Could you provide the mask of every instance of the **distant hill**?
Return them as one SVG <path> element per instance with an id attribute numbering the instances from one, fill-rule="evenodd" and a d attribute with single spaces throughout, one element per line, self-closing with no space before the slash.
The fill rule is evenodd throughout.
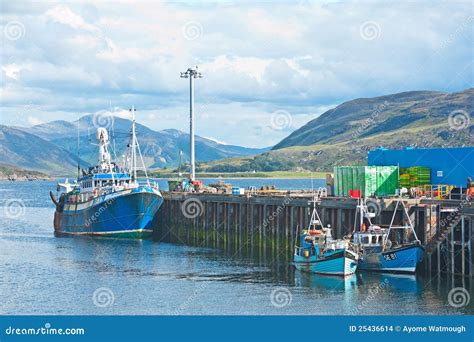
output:
<path id="1" fill-rule="evenodd" d="M 0 163 L 16 167 L 39 171 L 49 174 L 69 174 L 74 172 L 77 168 L 77 156 L 60 147 L 55 144 L 37 136 L 15 128 L 0 125 Z"/>
<path id="2" fill-rule="evenodd" d="M 460 92 L 449 93 L 426 91 L 414 91 L 372 98 L 363 98 L 345 102 L 307 123 L 274 146 L 272 150 L 253 157 L 236 158 L 211 162 L 200 165 L 200 171 L 252 171 L 295 170 L 332 170 L 333 165 L 366 165 L 367 152 L 380 146 L 388 148 L 421 147 L 451 147 L 474 146 L 474 118 L 473 114 L 474 88 Z"/>
<path id="3" fill-rule="evenodd" d="M 432 132 L 431 136 L 439 136 L 439 144 L 453 143 L 446 134 L 451 130 L 448 121 L 449 114 L 456 110 L 463 110 L 471 114 L 474 101 L 474 87 L 463 92 L 449 93 L 426 91 L 413 91 L 372 98 L 361 98 L 346 102 L 324 113 L 292 133 L 272 148 L 275 150 L 292 146 L 306 146 L 318 144 L 328 144 L 359 140 L 395 132 L 400 132 L 399 138 L 390 139 L 389 143 L 401 147 L 406 146 L 407 139 L 419 142 L 419 135 L 416 131 L 420 129 L 431 128 Z M 379 143 L 384 146 L 385 141 Z"/>
<path id="4" fill-rule="evenodd" d="M 49 176 L 43 173 L 37 171 L 27 170 L 4 164 L 0 164 L 0 180 L 49 180 L 50 178 Z"/>
<path id="5" fill-rule="evenodd" d="M 30 127 L 4 127 L 9 133 L 9 140 L 17 143 L 9 144 L 7 148 L 0 150 L 0 161 L 13 165 L 56 174 L 77 169 L 77 138 L 79 125 L 79 154 L 82 161 L 81 166 L 85 167 L 90 164 L 95 164 L 97 159 L 97 150 L 95 138 L 96 125 L 105 125 L 114 139 L 115 153 L 118 160 L 125 153 L 128 142 L 131 124 L 130 120 L 112 116 L 99 118 L 89 115 L 72 122 L 59 120 Z M 189 134 L 173 129 L 155 131 L 141 124 L 137 124 L 137 133 L 140 146 L 146 166 L 152 168 L 174 167 L 178 165 L 180 149 L 183 151 L 183 163 L 189 159 Z M 256 149 L 218 143 L 212 140 L 196 136 L 196 161 L 208 161 L 225 158 L 255 155 L 270 149 Z M 31 155 L 31 151 L 40 151 L 41 158 Z M 49 150 L 54 151 L 53 159 L 48 159 Z M 55 159 L 55 154 L 59 155 L 60 151 L 66 157 Z M 36 146 L 29 146 L 31 141 L 35 142 Z M 0 142 L 4 139 L 0 137 Z"/>

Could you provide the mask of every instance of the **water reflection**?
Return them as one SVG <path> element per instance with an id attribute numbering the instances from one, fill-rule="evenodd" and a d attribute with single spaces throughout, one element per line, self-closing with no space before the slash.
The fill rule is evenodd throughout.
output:
<path id="1" fill-rule="evenodd" d="M 320 275 L 306 272 L 302 272 L 295 270 L 295 286 L 317 288 L 326 291 L 349 291 L 354 289 L 357 285 L 358 279 L 358 275 L 354 274 L 347 277 L 331 276 Z"/>
<path id="2" fill-rule="evenodd" d="M 391 288 L 399 292 L 418 293 L 422 291 L 422 285 L 420 280 L 418 280 L 416 275 L 406 274 L 381 274 L 380 278 L 381 282 L 385 282 L 390 285 Z"/>

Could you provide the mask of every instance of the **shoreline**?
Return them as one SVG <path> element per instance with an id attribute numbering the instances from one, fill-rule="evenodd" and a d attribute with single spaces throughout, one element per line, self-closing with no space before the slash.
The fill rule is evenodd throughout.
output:
<path id="1" fill-rule="evenodd" d="M 269 172 L 243 173 L 238 172 L 232 173 L 210 173 L 204 172 L 200 173 L 196 173 L 196 179 L 212 179 L 216 178 L 235 179 L 243 179 L 247 178 L 252 179 L 311 179 L 326 179 L 326 174 L 333 174 L 330 172 L 319 171 L 315 172 L 303 172 L 281 171 L 273 171 Z M 149 178 L 162 179 L 178 179 L 185 178 L 187 174 L 185 172 L 180 178 L 177 173 L 157 172 L 153 172 L 149 173 Z"/>

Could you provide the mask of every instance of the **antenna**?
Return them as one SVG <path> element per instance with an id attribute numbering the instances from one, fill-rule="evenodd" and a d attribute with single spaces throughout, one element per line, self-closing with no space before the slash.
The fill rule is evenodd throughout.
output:
<path id="1" fill-rule="evenodd" d="M 80 142 L 79 129 L 79 124 L 80 118 L 77 122 L 77 154 L 78 158 L 77 163 L 77 181 L 79 181 L 80 175 L 80 153 L 79 146 Z"/>

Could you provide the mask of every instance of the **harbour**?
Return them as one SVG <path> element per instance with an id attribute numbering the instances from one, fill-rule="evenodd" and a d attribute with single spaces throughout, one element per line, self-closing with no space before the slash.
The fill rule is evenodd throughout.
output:
<path id="1" fill-rule="evenodd" d="M 283 255 L 290 261 L 299 228 L 308 226 L 310 217 L 308 213 L 312 197 L 310 191 L 305 194 L 283 190 L 279 195 L 253 195 L 249 196 L 191 193 L 187 194 L 170 192 L 164 193 L 164 202 L 161 214 L 154 223 L 157 228 L 154 237 L 160 241 L 178 242 L 207 247 L 220 248 L 242 254 L 244 252 L 275 257 Z M 473 269 L 473 227 L 474 204 L 456 199 L 449 200 L 429 199 L 408 199 L 409 206 L 408 211 L 412 219 L 416 233 L 426 250 L 420 271 L 431 275 L 442 273 L 472 277 Z M 325 225 L 335 227 L 333 232 L 336 238 L 341 238 L 351 233 L 354 225 L 357 200 L 349 198 L 326 197 L 322 199 L 320 206 L 321 215 Z M 395 205 L 393 198 L 373 199 L 373 205 L 381 210 L 373 222 L 380 224 L 389 224 Z M 448 219 L 453 212 L 457 213 L 455 220 Z M 450 224 L 446 227 L 443 223 L 448 220 Z M 397 214 L 401 218 L 401 208 Z"/>
<path id="2" fill-rule="evenodd" d="M 197 315 L 205 314 L 296 315 L 358 314 L 472 314 L 474 308 L 471 303 L 458 309 L 450 305 L 448 294 L 453 287 L 463 287 L 472 293 L 471 278 L 451 275 L 429 276 L 422 272 L 416 275 L 361 272 L 346 278 L 320 276 L 296 271 L 285 253 L 276 258 L 270 251 L 270 240 L 266 243 L 268 254 L 260 250 L 227 248 L 199 247 L 197 242 L 193 245 L 191 231 L 182 230 L 181 241 L 174 243 L 151 239 L 94 238 L 86 236 L 55 238 L 50 225 L 55 208 L 47 194 L 54 182 L 5 182 L 0 182 L 0 198 L 4 204 L 11 198 L 21 199 L 25 205 L 20 213 L 0 210 L 0 220 L 3 227 L 0 237 L 2 247 L 0 254 L 4 265 L 0 271 L 3 284 L 0 293 L 3 314 L 92 314 L 97 315 L 134 314 Z M 103 289 L 105 301 L 94 303 L 96 289 Z M 170 205 L 165 191 L 162 210 Z M 279 302 L 272 301 L 272 294 L 282 294 Z M 303 206 L 309 207 L 305 200 L 301 200 L 301 211 L 308 211 Z M 253 180 L 254 184 L 265 184 L 269 180 Z M 298 218 L 297 209 L 293 209 L 294 220 Z M 310 191 L 311 179 L 304 182 Z M 185 195 L 172 202 L 178 205 Z M 165 181 L 159 181 L 160 186 L 165 187 Z M 241 200 L 243 196 L 228 196 Z M 401 306 L 400 302 L 413 304 Z M 282 204 L 275 200 L 274 206 Z M 308 216 L 301 214 L 301 220 Z"/>
<path id="3" fill-rule="evenodd" d="M 474 11 L 471 1 L 405 1 L 401 2 L 307 1 L 44 1 L 2 1 L 2 67 L 0 141 L 0 341 L 55 340 L 134 342 L 244 341 L 248 342 L 335 341 L 474 342 L 474 97 L 472 52 Z"/>

